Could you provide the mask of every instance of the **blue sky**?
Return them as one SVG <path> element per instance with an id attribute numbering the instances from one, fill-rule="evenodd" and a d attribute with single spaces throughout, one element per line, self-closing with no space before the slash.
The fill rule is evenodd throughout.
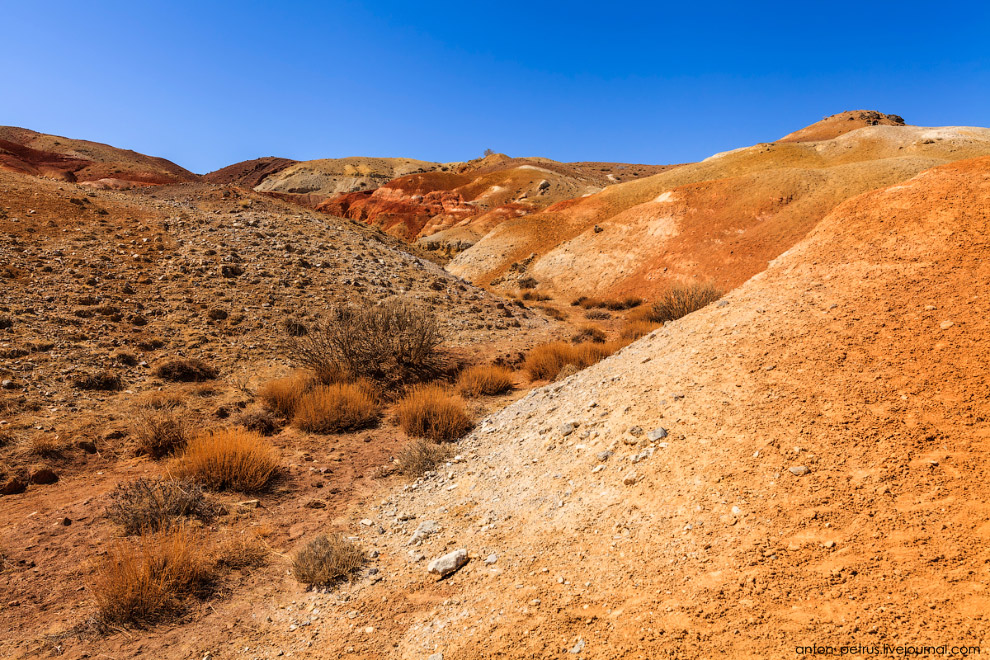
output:
<path id="1" fill-rule="evenodd" d="M 990 126 L 990 3 L 737 2 L 623 3 L 553 2 L 117 2 L 0 2 L 0 123 L 98 141 L 167 158 L 202 173 L 244 159 L 273 154 L 299 159 L 358 155 L 400 156 L 447 161 L 478 157 L 486 147 L 515 156 L 540 155 L 564 161 L 583 160 L 665 163 L 697 160 L 718 151 L 774 139 L 828 115 L 848 109 L 874 109 L 903 115 L 910 124 Z"/>

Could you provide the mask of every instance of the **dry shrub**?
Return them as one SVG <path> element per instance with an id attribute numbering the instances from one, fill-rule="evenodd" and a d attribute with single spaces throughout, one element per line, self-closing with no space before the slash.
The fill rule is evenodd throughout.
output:
<path id="1" fill-rule="evenodd" d="M 348 578 L 361 567 L 364 561 L 364 554 L 358 546 L 339 534 L 329 536 L 323 535 L 315 537 L 294 555 L 292 565 L 293 576 L 300 582 L 309 586 L 328 586 L 344 578 Z"/>
<path id="2" fill-rule="evenodd" d="M 141 406 L 154 410 L 165 410 L 180 407 L 184 402 L 184 398 L 182 394 L 175 392 L 151 392 L 142 397 Z"/>
<path id="3" fill-rule="evenodd" d="M 194 482 L 159 478 L 141 478 L 126 484 L 120 484 L 109 494 L 110 502 L 106 510 L 107 517 L 113 522 L 122 526 L 125 534 L 131 535 L 156 532 L 173 526 L 180 518 L 187 517 L 208 520 L 221 511 L 218 507 L 207 500 L 200 486 Z"/>
<path id="4" fill-rule="evenodd" d="M 318 385 L 299 399 L 292 424 L 301 430 L 314 433 L 334 433 L 354 431 L 374 426 L 379 418 L 380 410 L 373 387 L 366 380 L 353 383 L 340 383 L 329 385 Z"/>
<path id="5" fill-rule="evenodd" d="M 256 535 L 250 536 L 232 533 L 227 535 L 217 543 L 214 555 L 216 566 L 234 570 L 259 566 L 263 564 L 268 554 L 268 549 L 261 543 Z"/>
<path id="6" fill-rule="evenodd" d="M 152 623 L 180 612 L 190 597 L 202 593 L 212 578 L 213 565 L 201 550 L 201 540 L 191 531 L 183 527 L 176 527 L 168 531 L 153 535 L 143 535 L 135 544 L 120 540 L 112 545 L 105 560 L 99 566 L 93 590 L 102 622 L 112 625 Z"/>
<path id="7" fill-rule="evenodd" d="M 695 283 L 684 286 L 676 286 L 669 289 L 657 300 L 652 304 L 649 320 L 661 324 L 681 318 L 718 300 L 724 293 L 712 283 Z"/>
<path id="8" fill-rule="evenodd" d="M 586 319 L 593 320 L 605 320 L 611 318 L 611 314 L 607 312 L 600 309 L 593 309 L 588 311 L 584 315 Z"/>
<path id="9" fill-rule="evenodd" d="M 287 419 L 291 419 L 301 398 L 313 386 L 313 377 L 304 372 L 297 372 L 288 377 L 274 380 L 267 383 L 259 390 L 258 395 L 269 409 Z"/>
<path id="10" fill-rule="evenodd" d="M 603 343 L 607 340 L 607 335 L 601 328 L 588 324 L 579 327 L 578 332 L 570 339 L 574 343 L 590 342 Z"/>
<path id="11" fill-rule="evenodd" d="M 259 408 L 255 408 L 240 415 L 237 420 L 237 425 L 241 426 L 250 431 L 256 432 L 263 436 L 270 436 L 275 434 L 282 428 L 282 421 L 273 416 L 272 412 L 266 409 Z"/>
<path id="12" fill-rule="evenodd" d="M 522 300 L 542 302 L 543 301 L 549 301 L 553 300 L 553 297 L 547 294 L 542 293 L 530 290 L 526 290 L 519 295 Z"/>
<path id="13" fill-rule="evenodd" d="M 379 305 L 360 308 L 347 308 L 336 310 L 329 321 L 303 336 L 291 338 L 290 347 L 297 361 L 314 372 L 320 381 L 328 384 L 342 380 L 365 378 L 381 384 L 393 385 L 427 380 L 436 376 L 444 368 L 440 347 L 443 339 L 438 320 L 431 310 L 414 306 L 411 302 L 400 299 L 394 299 Z"/>
<path id="14" fill-rule="evenodd" d="M 613 353 L 615 349 L 612 345 L 603 343 L 587 343 L 576 346 L 576 361 L 574 364 L 581 369 L 588 367 L 604 359 Z"/>
<path id="15" fill-rule="evenodd" d="M 213 431 L 196 436 L 188 444 L 184 453 L 175 460 L 173 472 L 177 478 L 194 480 L 214 490 L 230 490 L 248 492 L 263 490 L 272 482 L 278 473 L 279 463 L 278 453 L 270 443 L 257 433 L 239 428 L 231 428 Z"/>
<path id="16" fill-rule="evenodd" d="M 460 393 L 465 396 L 474 397 L 485 395 L 497 395 L 510 391 L 513 387 L 512 372 L 505 367 L 493 365 L 476 365 L 463 370 L 458 379 L 457 386 Z"/>
<path id="17" fill-rule="evenodd" d="M 123 382 L 120 376 L 107 371 L 100 372 L 77 375 L 73 380 L 74 387 L 84 390 L 109 391 L 117 391 L 123 389 Z"/>
<path id="18" fill-rule="evenodd" d="M 137 440 L 137 454 L 142 455 L 147 455 L 155 459 L 159 459 L 172 454 L 184 448 L 188 442 L 190 431 L 189 425 L 181 414 L 172 408 L 163 408 L 156 410 L 142 410 L 135 424 L 135 436 Z"/>
<path id="19" fill-rule="evenodd" d="M 409 443 L 397 454 L 399 473 L 412 478 L 417 478 L 432 470 L 449 459 L 453 453 L 450 445 L 439 444 L 427 439 L 420 439 Z"/>
<path id="20" fill-rule="evenodd" d="M 593 297 L 582 296 L 571 302 L 571 306 L 579 306 L 585 309 L 606 309 L 614 311 L 619 311 L 636 307 L 642 304 L 643 300 L 639 297 L 629 296 L 621 300 L 615 299 L 605 299 Z"/>
<path id="21" fill-rule="evenodd" d="M 636 340 L 648 334 L 661 326 L 648 320 L 628 321 L 621 332 L 622 339 Z"/>
<path id="22" fill-rule="evenodd" d="M 566 364 L 577 364 L 577 353 L 575 347 L 565 342 L 553 342 L 534 347 L 527 355 L 522 367 L 533 380 L 546 380 L 553 379 Z"/>
<path id="23" fill-rule="evenodd" d="M 23 450 L 30 455 L 45 458 L 56 458 L 61 457 L 66 448 L 66 444 L 59 435 L 55 434 L 43 433 L 45 434 L 34 434 L 25 439 L 23 445 Z"/>
<path id="24" fill-rule="evenodd" d="M 427 384 L 415 387 L 398 403 L 397 409 L 400 425 L 407 435 L 441 441 L 455 440 L 463 435 L 473 426 L 465 410 L 464 402 L 446 387 L 439 384 Z"/>
<path id="25" fill-rule="evenodd" d="M 155 368 L 154 375 L 165 380 L 175 382 L 200 382 L 216 378 L 218 374 L 217 370 L 199 359 L 180 359 L 166 362 Z"/>
<path id="26" fill-rule="evenodd" d="M 566 314 L 560 310 L 554 307 L 547 305 L 536 306 L 537 308 L 549 317 L 555 320 L 561 321 L 567 318 Z"/>

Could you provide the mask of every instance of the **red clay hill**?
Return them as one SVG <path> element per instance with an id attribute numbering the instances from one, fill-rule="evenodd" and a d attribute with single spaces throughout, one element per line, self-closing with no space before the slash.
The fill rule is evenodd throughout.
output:
<path id="1" fill-rule="evenodd" d="M 105 144 L 50 135 L 18 127 L 0 126 L 0 169 L 85 184 L 99 188 L 122 188 L 134 186 L 159 185 L 197 181 L 199 176 L 167 160 L 113 147 Z"/>

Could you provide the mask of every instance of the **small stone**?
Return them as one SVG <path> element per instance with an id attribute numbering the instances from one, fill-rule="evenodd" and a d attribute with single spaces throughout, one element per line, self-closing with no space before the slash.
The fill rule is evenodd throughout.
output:
<path id="1" fill-rule="evenodd" d="M 72 524 L 72 520 L 68 517 L 64 517 L 60 523 L 63 526 L 69 526 Z"/>
<path id="2" fill-rule="evenodd" d="M 0 386 L 4 389 L 16 389 L 16 384 L 13 380 L 7 379 L 3 379 L 5 380 L 0 381 Z"/>
<path id="3" fill-rule="evenodd" d="M 466 549 L 459 549 L 452 552 L 432 560 L 427 567 L 428 572 L 445 577 L 454 573 L 468 563 L 468 554 Z"/>
<path id="4" fill-rule="evenodd" d="M 629 427 L 628 433 L 633 436 L 638 437 L 643 435 L 644 431 L 641 426 L 637 426 Z"/>
<path id="5" fill-rule="evenodd" d="M 361 525 L 366 526 L 371 526 L 375 523 L 370 519 L 365 518 L 367 519 L 362 519 L 360 522 Z"/>
<path id="6" fill-rule="evenodd" d="M 574 422 L 570 422 L 562 425 L 559 430 L 562 435 L 566 437 L 572 433 L 578 427 L 578 423 Z"/>
<path id="7" fill-rule="evenodd" d="M 12 477 L 0 487 L 0 495 L 13 495 L 23 493 L 26 489 L 28 484 L 24 481 L 15 477 Z"/>
<path id="8" fill-rule="evenodd" d="M 260 501 L 256 499 L 252 499 L 254 500 L 249 500 L 237 503 L 236 505 L 245 507 L 250 508 L 256 508 L 260 507 Z"/>
<path id="9" fill-rule="evenodd" d="M 486 565 L 490 565 L 496 563 L 497 561 L 497 556 L 494 552 L 486 558 L 484 562 Z"/>
<path id="10" fill-rule="evenodd" d="M 44 485 L 55 484 L 58 480 L 58 476 L 54 471 L 48 468 L 42 468 L 33 472 L 30 477 L 30 482 L 33 484 Z"/>
<path id="11" fill-rule="evenodd" d="M 570 648 L 568 652 L 571 654 L 578 654 L 582 652 L 585 646 L 585 643 L 583 639 L 579 638 L 572 648 Z"/>
<path id="12" fill-rule="evenodd" d="M 650 442 L 655 442 L 662 439 L 668 437 L 668 432 L 664 427 L 659 427 L 655 429 L 648 434 L 648 438 Z"/>
<path id="13" fill-rule="evenodd" d="M 798 477 L 807 475 L 812 471 L 806 466 L 800 465 L 802 466 L 796 466 L 789 468 L 789 472 Z"/>
<path id="14" fill-rule="evenodd" d="M 596 456 L 598 460 L 603 462 L 609 459 L 613 454 L 612 450 L 606 450 L 599 452 Z"/>
<path id="15" fill-rule="evenodd" d="M 428 656 L 428 660 L 443 660 L 444 656 L 443 657 L 443 653 L 439 652 L 438 653 L 430 654 L 432 655 Z"/>
<path id="16" fill-rule="evenodd" d="M 86 441 L 84 440 L 77 443 L 77 447 L 84 451 L 85 453 L 89 454 L 93 454 L 97 453 L 97 448 L 95 443 L 91 441 Z"/>
<path id="17" fill-rule="evenodd" d="M 623 478 L 623 484 L 628 485 L 634 485 L 639 479 L 638 475 L 634 471 L 626 474 Z"/>
<path id="18" fill-rule="evenodd" d="M 945 320 L 940 323 L 940 328 L 943 330 L 950 328 L 954 325 L 954 322 L 950 320 Z"/>

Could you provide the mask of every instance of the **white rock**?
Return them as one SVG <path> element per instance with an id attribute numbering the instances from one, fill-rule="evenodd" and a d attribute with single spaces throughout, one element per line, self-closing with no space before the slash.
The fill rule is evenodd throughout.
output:
<path id="1" fill-rule="evenodd" d="M 428 564 L 427 571 L 431 573 L 445 577 L 455 572 L 464 566 L 468 561 L 468 554 L 466 549 L 459 549 L 434 559 Z"/>

